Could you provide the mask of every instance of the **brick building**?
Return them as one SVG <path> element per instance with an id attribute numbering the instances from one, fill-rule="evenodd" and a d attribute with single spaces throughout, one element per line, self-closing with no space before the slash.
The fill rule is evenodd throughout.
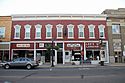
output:
<path id="1" fill-rule="evenodd" d="M 11 16 L 0 16 L 0 61 L 3 60 L 9 60 L 10 52 L 9 53 L 10 49 L 10 45 L 11 33 L 11 28 L 12 24 L 11 26 L 12 23 Z"/>
<path id="2" fill-rule="evenodd" d="M 107 9 L 101 13 L 103 14 L 107 14 L 107 20 L 108 32 L 109 40 L 108 38 L 109 44 L 109 49 L 110 61 L 111 63 L 118 62 L 124 62 L 125 58 L 124 60 L 125 56 L 125 8 L 120 8 L 116 9 Z"/>
<path id="3" fill-rule="evenodd" d="M 12 15 L 12 21 L 11 40 L 11 59 L 18 57 L 29 57 L 34 59 L 35 60 L 39 58 L 40 58 L 41 62 L 44 63 L 51 62 L 51 57 L 47 52 L 47 46 L 52 46 L 52 41 L 54 42 L 54 46 L 58 46 L 59 48 L 59 50 L 55 50 L 53 51 L 54 55 L 54 63 L 57 64 L 64 64 L 69 63 L 73 61 L 77 61 L 82 59 L 80 58 L 83 58 L 83 60 L 91 60 L 93 64 L 98 62 L 100 57 L 100 50 L 99 39 L 101 38 L 103 39 L 105 55 L 105 62 L 109 63 L 108 44 L 108 29 L 106 25 L 106 15 L 86 15 L 78 14 L 80 15 L 70 14 L 59 14 L 61 15 L 56 14 L 52 14 L 46 15 L 48 14 L 44 15 Z"/>

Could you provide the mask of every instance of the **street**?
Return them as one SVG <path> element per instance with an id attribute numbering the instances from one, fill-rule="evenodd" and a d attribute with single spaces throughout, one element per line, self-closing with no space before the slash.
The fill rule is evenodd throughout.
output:
<path id="1" fill-rule="evenodd" d="M 100 67 L 86 68 L 88 67 L 84 68 L 80 67 L 81 68 L 42 68 L 42 67 L 34 69 L 29 70 L 25 69 L 6 69 L 0 68 L 0 83 L 125 83 L 125 67 L 116 67 L 102 66 L 98 66 Z"/>

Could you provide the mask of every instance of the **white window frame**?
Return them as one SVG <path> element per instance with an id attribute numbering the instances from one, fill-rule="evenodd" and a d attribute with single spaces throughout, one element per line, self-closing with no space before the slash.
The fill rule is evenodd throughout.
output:
<path id="1" fill-rule="evenodd" d="M 73 39 L 74 37 L 74 25 L 73 24 L 69 24 L 68 26 L 67 24 L 68 32 L 68 37 L 69 39 Z M 72 36 L 71 38 L 69 34 L 70 30 L 69 32 L 70 28 L 72 28 L 72 32 L 71 30 L 72 34 Z"/>
<path id="2" fill-rule="evenodd" d="M 98 24 L 99 32 L 99 38 L 106 38 L 105 37 L 105 32 L 104 28 L 105 30 L 105 25 L 101 25 L 103 24 L 99 25 Z M 103 36 L 101 37 L 101 33 L 103 33 Z"/>
<path id="3" fill-rule="evenodd" d="M 112 34 L 120 34 L 120 28 L 120 24 L 112 24 L 112 30 Z M 114 33 L 113 31 L 114 29 L 115 31 Z M 118 26 L 119 26 L 119 27 L 115 27 Z"/>
<path id="4" fill-rule="evenodd" d="M 5 27 L 1 26 L 3 27 L 0 26 L 0 39 L 3 38 L 5 38 Z"/>
<path id="5" fill-rule="evenodd" d="M 52 37 L 52 29 L 53 25 L 49 24 L 47 24 L 46 26 L 45 24 L 46 30 L 46 39 L 51 39 Z M 50 36 L 49 38 L 47 34 L 48 32 L 47 31 L 50 27 Z"/>
<path id="6" fill-rule="evenodd" d="M 57 26 L 56 24 L 57 32 L 57 37 L 58 39 L 62 39 L 63 37 L 63 25 L 62 24 L 58 24 Z M 61 37 L 60 38 L 58 32 L 61 32 Z M 61 28 L 61 31 L 60 30 Z"/>
<path id="7" fill-rule="evenodd" d="M 84 31 L 85 25 L 81 24 L 79 24 L 78 27 L 78 38 L 85 38 Z M 82 32 L 83 33 L 83 37 L 80 37 L 80 33 Z M 81 31 L 80 32 L 81 29 L 80 28 L 84 29 Z"/>
<path id="8" fill-rule="evenodd" d="M 42 25 L 38 24 L 36 25 L 35 26 L 35 39 L 41 39 L 41 33 Z M 39 37 L 37 34 L 38 32 L 40 35 Z"/>
<path id="9" fill-rule="evenodd" d="M 31 25 L 28 24 L 23 27 L 25 28 L 25 38 L 24 39 L 30 39 Z M 26 33 L 29 33 L 29 37 L 26 37 Z M 29 29 L 29 30 L 28 30 Z M 28 31 L 27 30 L 28 30 Z"/>
<path id="10" fill-rule="evenodd" d="M 15 31 L 14 35 L 14 39 L 20 39 L 20 35 L 21 25 L 15 25 L 14 27 Z M 19 34 L 19 37 L 17 37 L 17 32 Z M 19 31 L 17 31 L 17 30 L 18 30 Z"/>
<path id="11" fill-rule="evenodd" d="M 89 26 L 88 24 L 89 32 L 89 38 L 95 38 L 95 25 L 91 24 Z M 93 29 L 92 34 L 93 32 L 93 37 L 90 37 L 90 30 L 92 27 Z"/>

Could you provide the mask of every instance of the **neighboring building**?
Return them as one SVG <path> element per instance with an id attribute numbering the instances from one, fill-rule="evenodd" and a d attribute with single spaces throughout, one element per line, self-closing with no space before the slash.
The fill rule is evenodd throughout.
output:
<path id="1" fill-rule="evenodd" d="M 62 15 L 55 14 L 52 14 L 48 15 L 12 15 L 12 19 L 11 44 L 11 59 L 18 57 L 29 57 L 34 59 L 35 60 L 39 57 L 41 57 L 41 61 L 46 63 L 47 62 L 51 62 L 51 58 L 47 53 L 46 47 L 50 45 L 51 47 L 52 43 L 52 40 L 54 40 L 54 45 L 56 45 L 60 47 L 60 49 L 58 50 L 54 50 L 54 58 L 55 64 L 61 63 L 64 64 L 68 63 L 74 60 L 80 60 L 82 56 L 80 55 L 82 54 L 84 58 L 82 59 L 87 60 L 91 60 L 94 62 L 92 63 L 97 63 L 99 61 L 100 55 L 100 50 L 99 39 L 101 38 L 103 39 L 105 55 L 105 62 L 109 63 L 108 40 L 108 29 L 106 25 L 106 15 L 83 15 L 79 14 L 79 15 L 72 14 L 66 15 L 68 14 L 60 14 Z"/>
<path id="2" fill-rule="evenodd" d="M 109 40 L 108 38 L 109 44 L 109 49 L 110 61 L 111 63 L 118 62 L 123 62 L 125 61 L 124 56 L 125 58 L 125 8 L 119 8 L 115 10 L 113 9 L 106 9 L 105 12 L 104 10 L 102 14 L 107 14 L 107 20 L 108 32 Z"/>
<path id="3" fill-rule="evenodd" d="M 11 26 L 12 23 L 11 16 L 0 16 L 0 61 L 3 60 L 9 60 L 10 51 L 9 53 L 10 49 L 10 45 L 11 33 L 11 28 L 12 24 Z"/>

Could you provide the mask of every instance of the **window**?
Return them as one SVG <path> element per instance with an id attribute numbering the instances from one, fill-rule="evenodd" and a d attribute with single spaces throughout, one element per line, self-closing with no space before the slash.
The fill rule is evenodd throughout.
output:
<path id="1" fill-rule="evenodd" d="M 63 43 L 57 43 L 57 45 L 59 48 L 63 48 Z"/>
<path id="2" fill-rule="evenodd" d="M 63 38 L 63 25 L 59 24 L 56 26 L 57 30 L 57 38 Z"/>
<path id="3" fill-rule="evenodd" d="M 21 26 L 20 25 L 16 25 L 14 26 L 15 30 L 14 39 L 20 39 L 20 32 Z"/>
<path id="4" fill-rule="evenodd" d="M 92 25 L 87 26 L 89 27 L 89 37 L 91 38 L 95 38 L 94 30 L 95 26 L 91 24 Z"/>
<path id="5" fill-rule="evenodd" d="M 52 25 L 51 24 L 47 24 L 46 27 L 46 38 L 52 38 Z"/>
<path id="6" fill-rule="evenodd" d="M 104 30 L 105 26 L 104 25 L 100 25 L 98 26 L 99 30 L 99 37 L 103 37 L 104 39 L 105 35 Z"/>
<path id="7" fill-rule="evenodd" d="M 74 25 L 70 24 L 68 26 L 67 24 L 68 30 L 68 38 L 73 38 L 74 36 Z"/>
<path id="8" fill-rule="evenodd" d="M 41 31 L 42 25 L 38 24 L 36 25 L 35 26 L 36 30 L 35 37 L 37 39 L 41 39 Z"/>
<path id="9" fill-rule="evenodd" d="M 27 25 L 29 24 L 25 25 L 25 39 L 30 39 L 30 33 L 31 25 Z"/>
<path id="10" fill-rule="evenodd" d="M 113 24 L 112 27 L 112 34 L 120 34 L 120 25 L 118 24 Z"/>
<path id="11" fill-rule="evenodd" d="M 78 24 L 78 37 L 80 38 L 84 38 L 84 25 L 80 24 L 79 26 Z"/>
<path id="12" fill-rule="evenodd" d="M 0 27 L 0 38 L 5 38 L 5 27 Z"/>

